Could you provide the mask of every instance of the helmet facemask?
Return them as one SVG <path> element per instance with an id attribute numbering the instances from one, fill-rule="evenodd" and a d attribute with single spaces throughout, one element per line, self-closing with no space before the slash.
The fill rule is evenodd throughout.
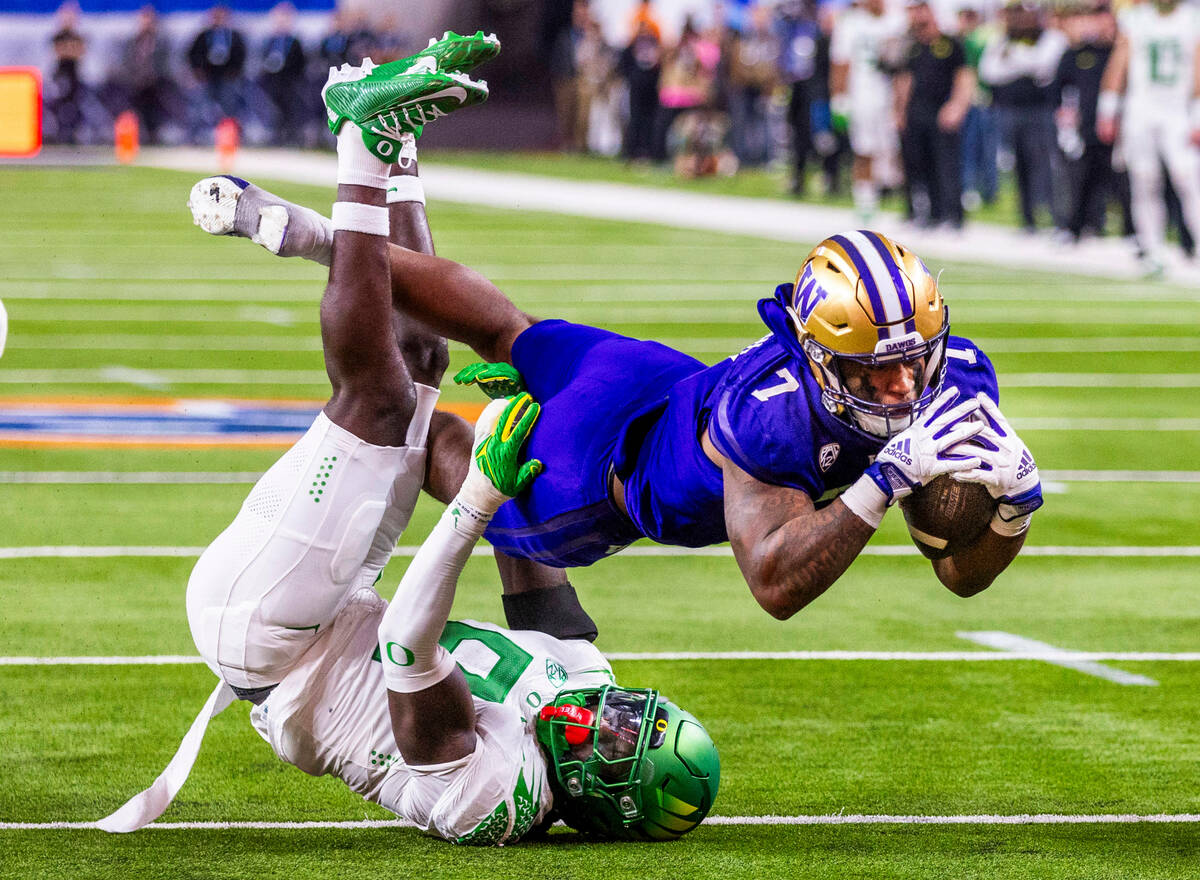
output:
<path id="1" fill-rule="evenodd" d="M 666 723 L 657 724 L 659 697 L 655 690 L 606 687 L 560 692 L 553 704 L 543 707 L 537 723 L 538 738 L 546 750 L 559 790 L 565 794 L 567 803 L 561 805 L 568 817 L 576 813 L 598 821 L 584 821 L 585 830 L 619 833 L 622 826 L 630 826 L 643 818 L 642 787 L 646 749 L 662 744 Z"/>
<path id="2" fill-rule="evenodd" d="M 875 439 L 887 439 L 909 427 L 939 392 L 945 373 L 945 349 L 949 326 L 948 309 L 944 309 L 945 319 L 939 332 L 927 340 L 914 332 L 907 338 L 881 340 L 874 354 L 854 354 L 835 351 L 823 345 L 810 335 L 802 335 L 801 347 L 822 388 L 821 401 L 828 412 L 842 418 L 856 430 Z M 915 396 L 912 400 L 889 404 L 872 399 L 872 390 L 864 371 L 896 364 L 912 365 Z"/>

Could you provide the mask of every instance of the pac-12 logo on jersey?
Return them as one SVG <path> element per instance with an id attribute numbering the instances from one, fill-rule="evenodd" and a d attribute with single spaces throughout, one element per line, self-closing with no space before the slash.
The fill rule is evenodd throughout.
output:
<path id="1" fill-rule="evenodd" d="M 553 659 L 547 658 L 546 663 L 546 672 L 547 678 L 552 686 L 558 688 L 562 686 L 566 682 L 568 675 L 564 667 Z"/>
<path id="2" fill-rule="evenodd" d="M 840 444 L 835 442 L 826 444 L 820 449 L 818 462 L 821 471 L 826 472 L 833 466 L 840 452 Z"/>

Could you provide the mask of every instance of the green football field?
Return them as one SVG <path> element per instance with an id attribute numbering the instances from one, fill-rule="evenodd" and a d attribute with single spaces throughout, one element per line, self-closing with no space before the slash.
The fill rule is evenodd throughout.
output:
<path id="1" fill-rule="evenodd" d="M 893 513 L 861 558 L 829 592 L 788 622 L 774 621 L 755 605 L 729 553 L 656 555 L 649 544 L 572 574 L 622 684 L 655 686 L 705 720 L 722 754 L 722 784 L 711 822 L 676 843 L 587 844 L 563 828 L 545 842 L 491 850 L 459 849 L 408 828 L 379 826 L 389 816 L 330 779 L 313 779 L 277 761 L 237 703 L 212 723 L 194 772 L 160 825 L 123 837 L 84 827 L 114 809 L 163 769 L 214 682 L 202 663 L 148 661 L 194 654 L 182 603 L 194 555 L 232 519 L 250 483 L 279 453 L 269 449 L 0 445 L 0 847 L 0 878 L 287 878 L 415 877 L 1192 878 L 1200 876 L 1200 317 L 1200 291 L 1024 271 L 1015 253 L 1009 269 L 930 261 L 951 306 L 955 331 L 980 343 L 1000 372 L 1003 408 L 1039 459 L 1047 494 L 1024 553 L 988 592 L 964 601 L 941 588 Z M 0 413 L 33 401 L 187 398 L 321 400 L 326 391 L 316 320 L 324 270 L 195 230 L 184 205 L 193 176 L 142 169 L 59 170 L 0 168 L 0 294 L 10 314 L 8 348 L 0 362 Z M 805 250 L 772 242 L 662 227 L 438 204 L 429 208 L 439 252 L 483 270 L 530 313 L 574 319 L 669 343 L 712 363 L 763 334 L 753 303 L 793 276 Z M 474 558 L 462 578 L 455 615 L 502 621 L 498 581 L 489 558 Z M 387 596 L 439 510 L 424 500 L 380 586 Z M 330 189 L 280 184 L 280 194 L 326 211 Z M 475 403 L 473 393 L 446 386 L 443 400 Z M 456 347 L 452 371 L 472 357 Z"/>

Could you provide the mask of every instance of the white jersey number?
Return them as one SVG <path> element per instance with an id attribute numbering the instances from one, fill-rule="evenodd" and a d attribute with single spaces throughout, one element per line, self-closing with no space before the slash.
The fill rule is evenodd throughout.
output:
<path id="1" fill-rule="evenodd" d="M 777 385 L 759 389 L 752 392 L 752 396 L 759 400 L 764 402 L 775 396 L 782 394 L 797 391 L 800 384 L 787 368 L 781 368 L 775 372 L 783 381 Z"/>

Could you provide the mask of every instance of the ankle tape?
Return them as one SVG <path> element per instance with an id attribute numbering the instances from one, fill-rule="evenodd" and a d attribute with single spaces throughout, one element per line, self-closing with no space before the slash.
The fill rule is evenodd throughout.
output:
<path id="1" fill-rule="evenodd" d="M 376 206 L 350 202 L 334 202 L 332 209 L 332 227 L 335 232 L 339 230 L 386 236 L 390 234 L 390 222 L 387 208 L 383 206 Z"/>
<path id="2" fill-rule="evenodd" d="M 397 175 L 389 178 L 387 185 L 386 202 L 390 204 L 409 202 L 417 202 L 424 205 L 426 201 L 422 183 L 419 177 L 411 175 Z"/>

